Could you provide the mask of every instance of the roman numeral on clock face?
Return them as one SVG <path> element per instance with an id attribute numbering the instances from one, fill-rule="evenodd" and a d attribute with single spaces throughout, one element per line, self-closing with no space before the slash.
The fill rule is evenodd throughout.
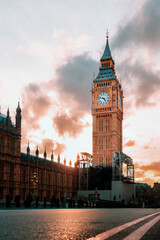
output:
<path id="1" fill-rule="evenodd" d="M 108 92 L 102 92 L 98 94 L 97 99 L 98 104 L 103 105 L 104 105 L 108 104 L 110 100 L 110 96 Z"/>

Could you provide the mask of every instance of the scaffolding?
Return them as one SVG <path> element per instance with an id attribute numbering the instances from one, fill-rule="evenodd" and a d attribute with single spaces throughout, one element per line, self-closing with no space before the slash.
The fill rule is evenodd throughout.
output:
<path id="1" fill-rule="evenodd" d="M 132 183 L 134 183 L 134 167 L 132 158 L 131 158 L 125 154 L 121 152 L 117 151 L 115 153 L 114 151 L 113 165 L 112 163 L 113 169 L 113 181 L 122 181 Z M 126 175 L 124 172 L 124 164 L 126 167 Z"/>
<path id="2" fill-rule="evenodd" d="M 79 190 L 88 190 L 88 175 L 89 173 L 88 172 L 91 165 L 92 167 L 92 155 L 86 152 L 81 152 L 80 155 L 77 160 L 79 169 Z"/>

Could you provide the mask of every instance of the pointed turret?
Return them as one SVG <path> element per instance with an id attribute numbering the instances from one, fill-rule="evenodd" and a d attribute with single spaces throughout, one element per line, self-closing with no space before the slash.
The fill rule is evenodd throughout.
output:
<path id="1" fill-rule="evenodd" d="M 16 111 L 16 126 L 17 130 L 19 133 L 20 135 L 21 133 L 21 111 L 20 104 L 18 101 L 18 105 Z"/>
<path id="2" fill-rule="evenodd" d="M 10 117 L 10 113 L 9 108 L 8 106 L 7 113 L 7 117 L 9 118 Z"/>
<path id="3" fill-rule="evenodd" d="M 8 106 L 7 112 L 6 123 L 8 128 L 9 128 L 11 124 L 10 113 L 9 108 Z"/>
<path id="4" fill-rule="evenodd" d="M 102 56 L 100 60 L 100 67 L 99 72 L 97 76 L 94 81 L 95 82 L 99 82 L 107 80 L 111 80 L 116 78 L 115 73 L 114 65 L 114 61 L 112 57 L 109 45 L 108 35 L 108 31 L 107 33 L 107 37 L 106 44 L 103 55 Z"/>
<path id="5" fill-rule="evenodd" d="M 72 161 L 70 159 L 69 164 L 69 166 L 72 166 Z"/>
<path id="6" fill-rule="evenodd" d="M 53 151 L 52 149 L 51 160 L 52 162 L 54 159 Z"/>
<path id="7" fill-rule="evenodd" d="M 60 154 L 58 154 L 58 162 L 60 165 Z"/>
<path id="8" fill-rule="evenodd" d="M 112 59 L 111 51 L 110 51 L 108 37 L 108 30 L 107 33 L 107 37 L 105 49 L 103 54 L 101 58 L 101 60 Z"/>
<path id="9" fill-rule="evenodd" d="M 44 153 L 44 157 L 46 160 L 47 156 L 46 147 Z"/>
<path id="10" fill-rule="evenodd" d="M 27 151 L 27 155 L 30 155 L 30 149 L 29 144 L 28 142 Z"/>
<path id="11" fill-rule="evenodd" d="M 75 160 L 74 167 L 77 168 L 78 163 L 78 159 L 76 162 Z"/>
<path id="12" fill-rule="evenodd" d="M 36 157 L 40 156 L 39 155 L 39 150 L 37 145 L 36 153 L 35 151 Z"/>

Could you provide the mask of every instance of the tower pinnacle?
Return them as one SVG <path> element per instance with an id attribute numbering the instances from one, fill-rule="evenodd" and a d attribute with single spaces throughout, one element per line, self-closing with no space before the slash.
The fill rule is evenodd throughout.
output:
<path id="1" fill-rule="evenodd" d="M 108 41 L 109 35 L 108 28 L 106 34 L 107 41 Z"/>

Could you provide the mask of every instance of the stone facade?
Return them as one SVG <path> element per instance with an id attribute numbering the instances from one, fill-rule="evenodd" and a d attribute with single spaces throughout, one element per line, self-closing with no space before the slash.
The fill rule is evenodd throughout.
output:
<path id="1" fill-rule="evenodd" d="M 10 200 L 14 200 L 17 195 L 21 195 L 20 196 L 21 201 L 25 201 L 27 195 L 29 192 L 33 196 L 33 183 L 31 183 L 31 178 L 35 172 L 38 178 L 38 182 L 36 190 L 36 194 L 39 201 L 43 201 L 46 196 L 46 201 L 50 201 L 52 196 L 59 198 L 65 198 L 67 197 L 72 198 L 76 197 L 78 186 L 78 169 L 75 167 L 71 167 L 71 161 L 70 166 L 66 166 L 66 160 L 64 160 L 64 164 L 60 163 L 60 156 L 58 156 L 58 161 L 55 163 L 53 153 L 51 156 L 51 160 L 47 160 L 47 154 L 45 149 L 44 158 L 40 158 L 38 148 L 36 151 L 36 156 L 30 155 L 30 149 L 28 145 L 27 149 L 27 153 L 21 153 L 21 110 L 19 104 L 16 111 L 15 124 L 11 121 L 9 113 L 9 108 L 6 116 L 0 113 L 0 200 L 5 200 L 7 194 L 9 194 Z"/>
<path id="2" fill-rule="evenodd" d="M 93 154 L 93 166 L 112 166 L 112 160 L 114 156 L 114 152 L 118 151 L 122 152 L 122 131 L 123 109 L 123 92 L 121 88 L 121 85 L 116 76 L 115 71 L 114 61 L 111 54 L 109 46 L 108 37 L 107 37 L 106 46 L 103 55 L 100 60 L 100 67 L 99 72 L 97 76 L 93 81 L 92 96 L 92 115 L 93 119 L 92 134 L 93 140 L 92 138 Z"/>

